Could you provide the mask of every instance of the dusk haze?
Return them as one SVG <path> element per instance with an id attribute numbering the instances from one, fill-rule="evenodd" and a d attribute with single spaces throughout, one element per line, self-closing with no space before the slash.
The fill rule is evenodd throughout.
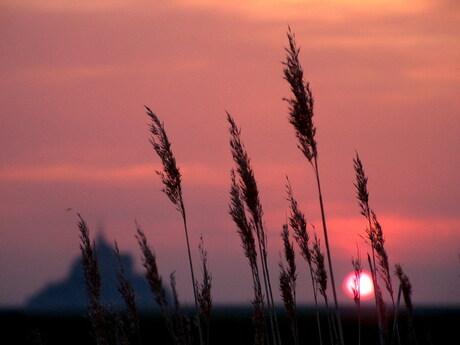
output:
<path id="1" fill-rule="evenodd" d="M 139 227 L 155 252 L 159 270 L 166 282 L 174 270 L 181 303 L 193 307 L 195 300 L 190 268 L 192 258 L 197 279 L 202 276 L 199 246 L 202 237 L 212 278 L 212 298 L 215 305 L 253 306 L 253 279 L 237 228 L 231 216 L 232 169 L 236 167 L 234 143 L 238 134 L 228 132 L 235 121 L 254 173 L 263 210 L 260 226 L 266 231 L 267 269 L 272 275 L 274 305 L 283 305 L 278 286 L 279 260 L 284 253 L 282 231 L 291 214 L 286 175 L 313 241 L 314 228 L 328 262 L 315 170 L 318 163 L 338 305 L 353 307 L 353 291 L 344 281 L 352 271 L 358 248 L 370 285 L 367 253 L 371 254 L 367 230 L 373 220 L 371 210 L 367 219 L 357 195 L 356 162 L 357 153 L 366 173 L 369 203 L 381 226 L 397 295 L 396 263 L 400 265 L 411 281 L 413 306 L 460 307 L 460 0 L 219 0 L 137 0 L 71 1 L 49 0 L 1 0 L 0 9 L 0 308 L 21 308 L 44 287 L 64 281 L 80 254 L 79 215 L 87 222 L 91 238 L 101 238 L 111 247 L 116 239 L 121 252 L 133 258 L 133 277 L 143 273 Z M 317 156 L 309 162 L 300 148 L 295 128 L 290 122 L 291 90 L 285 70 L 289 44 L 288 32 L 295 36 L 305 80 L 312 92 Z M 162 161 L 152 147 L 152 114 L 164 125 L 181 175 L 181 198 L 173 206 L 156 171 L 163 171 Z M 309 268 L 295 244 L 297 267 L 297 304 L 314 306 Z M 363 306 L 375 307 L 372 286 L 367 285 L 370 295 L 362 300 Z M 184 224 L 189 238 L 190 259 L 184 234 Z M 390 297 L 382 284 L 384 299 L 391 305 Z M 331 309 L 334 305 L 333 291 L 329 289 Z"/>

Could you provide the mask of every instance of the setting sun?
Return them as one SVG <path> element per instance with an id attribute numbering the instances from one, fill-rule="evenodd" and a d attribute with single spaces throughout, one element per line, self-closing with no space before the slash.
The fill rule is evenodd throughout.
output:
<path id="1" fill-rule="evenodd" d="M 362 271 L 359 281 L 360 293 L 361 300 L 366 300 L 371 298 L 374 290 L 371 275 L 368 271 Z M 345 278 L 343 282 L 343 289 L 348 297 L 353 298 L 354 296 L 353 290 L 355 285 L 355 273 L 351 271 Z"/>

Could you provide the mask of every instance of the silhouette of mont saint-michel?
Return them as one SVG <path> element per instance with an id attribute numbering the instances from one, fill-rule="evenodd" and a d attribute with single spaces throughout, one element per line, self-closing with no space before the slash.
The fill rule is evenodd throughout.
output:
<path id="1" fill-rule="evenodd" d="M 50 310 L 64 311 L 81 310 L 87 308 L 87 293 L 81 257 L 74 260 L 68 275 L 63 281 L 49 284 L 32 296 L 26 303 L 26 308 L 34 310 Z M 102 234 L 99 234 L 96 240 L 96 250 L 102 283 L 101 294 L 101 302 L 105 305 L 116 308 L 122 308 L 124 304 L 123 300 L 117 288 L 118 284 L 117 273 L 118 261 L 114 254 L 113 249 L 108 243 Z M 135 272 L 133 266 L 133 259 L 131 255 L 120 253 L 121 262 L 126 276 L 135 291 L 137 304 L 140 309 L 153 309 L 157 308 L 145 277 Z"/>

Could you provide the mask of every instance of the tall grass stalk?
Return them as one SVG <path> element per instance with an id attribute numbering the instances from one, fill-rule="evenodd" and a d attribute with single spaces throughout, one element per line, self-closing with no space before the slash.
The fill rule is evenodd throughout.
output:
<path id="1" fill-rule="evenodd" d="M 287 199 L 289 203 L 290 210 L 289 221 L 291 227 L 294 231 L 294 237 L 300 249 L 300 252 L 302 256 L 307 263 L 309 268 L 310 275 L 313 292 L 315 306 L 318 334 L 320 345 L 322 345 L 322 335 L 317 296 L 317 289 L 314 274 L 314 269 L 312 265 L 312 258 L 310 246 L 310 238 L 307 229 L 307 222 L 304 213 L 299 209 L 297 200 L 294 197 L 291 185 L 289 180 L 286 176 L 287 181 L 286 185 Z"/>
<path id="2" fill-rule="evenodd" d="M 394 294 L 390 272 L 388 255 L 385 248 L 385 241 L 382 228 L 378 220 L 375 212 L 369 207 L 369 195 L 367 187 L 367 183 L 368 179 L 364 171 L 363 165 L 359 157 L 358 153 L 356 153 L 356 158 L 354 158 L 354 165 L 356 176 L 355 186 L 357 190 L 357 198 L 361 209 L 361 213 L 368 221 L 368 228 L 366 232 L 372 248 L 374 268 L 378 271 L 380 276 L 384 282 L 385 286 L 391 297 L 393 308 L 395 307 Z"/>
<path id="3" fill-rule="evenodd" d="M 295 258 L 295 252 L 293 243 L 290 242 L 289 229 L 287 224 L 284 224 L 281 234 L 284 250 L 284 258 L 287 264 L 286 269 L 281 258 L 279 263 L 280 271 L 279 279 L 281 296 L 285 307 L 286 313 L 290 322 L 290 326 L 295 345 L 299 345 L 299 338 L 296 305 L 296 286 L 297 276 Z"/>
<path id="4" fill-rule="evenodd" d="M 384 317 L 381 313 L 382 307 L 379 307 L 379 302 L 377 286 L 378 284 L 376 274 L 375 244 L 375 233 L 373 230 L 371 219 L 371 211 L 369 205 L 369 193 L 367 187 L 368 179 L 366 175 L 361 161 L 357 152 L 353 161 L 356 179 L 354 185 L 356 189 L 356 195 L 360 209 L 360 213 L 366 218 L 368 225 L 366 232 L 371 248 L 372 262 L 368 256 L 368 258 L 374 289 L 374 294 L 376 306 L 380 338 L 380 344 L 384 345 L 384 327 L 382 319 Z"/>
<path id="5" fill-rule="evenodd" d="M 286 48 L 287 56 L 284 65 L 284 72 L 285 78 L 290 85 L 293 96 L 292 98 L 285 98 L 289 105 L 289 121 L 294 127 L 298 143 L 298 147 L 302 152 L 312 166 L 314 171 L 318 193 L 324 237 L 334 301 L 335 313 L 339 339 L 339 344 L 344 345 L 342 326 L 333 271 L 333 267 L 327 229 L 325 210 L 323 202 L 318 164 L 317 143 L 315 139 L 316 129 L 313 122 L 313 114 L 314 101 L 308 82 L 304 82 L 303 71 L 299 59 L 299 54 L 300 48 L 297 48 L 295 36 L 289 28 L 287 35 L 289 42 L 289 48 Z"/>
<path id="6" fill-rule="evenodd" d="M 238 182 L 241 193 L 242 199 L 250 216 L 252 225 L 256 235 L 260 257 L 262 273 L 265 288 L 266 298 L 274 344 L 281 344 L 281 340 L 275 308 L 273 294 L 271 285 L 267 259 L 267 235 L 263 220 L 263 212 L 261 203 L 259 197 L 259 193 L 253 170 L 250 163 L 250 160 L 240 136 L 241 132 L 231 116 L 227 111 L 227 118 L 229 125 L 231 154 L 236 165 L 236 172 L 239 178 Z"/>
<path id="7" fill-rule="evenodd" d="M 78 226 L 80 233 L 80 247 L 82 258 L 83 268 L 88 295 L 88 304 L 89 314 L 93 332 L 97 345 L 110 345 L 109 336 L 107 326 L 106 312 L 100 300 L 101 292 L 101 278 L 98 263 L 96 250 L 94 241 L 91 243 L 88 226 L 79 213 L 77 215 L 79 219 Z"/>
<path id="8" fill-rule="evenodd" d="M 252 223 L 248 221 L 245 210 L 240 188 L 236 181 L 235 171 L 231 170 L 231 184 L 230 195 L 231 199 L 229 207 L 229 213 L 237 226 L 239 235 L 241 239 L 242 245 L 245 255 L 248 259 L 251 270 L 253 282 L 254 298 L 252 302 L 254 308 L 252 321 L 255 329 L 255 335 L 254 344 L 259 345 L 264 344 L 267 332 L 266 333 L 266 328 L 264 307 L 264 303 L 257 259 L 257 253 L 254 235 L 254 231 Z"/>
<path id="9" fill-rule="evenodd" d="M 354 159 L 354 168 L 356 176 L 356 181 L 354 184 L 356 188 L 358 203 L 361 210 L 361 214 L 367 219 L 368 227 L 366 230 L 367 240 L 371 247 L 372 255 L 372 261 L 374 276 L 373 275 L 374 285 L 378 283 L 377 273 L 383 281 L 388 292 L 391 298 L 393 309 L 393 313 L 396 318 L 396 307 L 394 298 L 394 294 L 389 264 L 389 259 L 385 247 L 385 240 L 382 228 L 377 218 L 375 211 L 370 208 L 369 203 L 369 193 L 367 187 L 368 180 L 358 153 Z M 378 314 L 379 322 L 379 327 L 381 326 L 381 332 L 384 332 L 384 328 L 383 320 L 385 316 Z M 393 325 L 394 328 L 393 332 L 397 332 L 399 337 L 399 331 L 396 321 Z M 377 305 L 381 302 L 376 294 L 377 311 L 383 309 Z"/>
<path id="10" fill-rule="evenodd" d="M 187 223 L 186 211 L 184 205 L 181 185 L 182 177 L 171 148 L 171 144 L 168 138 L 162 122 L 158 119 L 157 115 L 152 112 L 150 108 L 146 106 L 147 114 L 151 120 L 150 129 L 151 135 L 150 142 L 155 151 L 160 158 L 163 166 L 163 171 L 156 171 L 164 185 L 163 191 L 169 198 L 176 208 L 180 213 L 182 217 L 187 248 L 192 284 L 194 295 L 195 309 L 198 327 L 200 344 L 203 345 L 203 339 L 201 323 L 199 313 L 198 296 L 192 258 Z"/>

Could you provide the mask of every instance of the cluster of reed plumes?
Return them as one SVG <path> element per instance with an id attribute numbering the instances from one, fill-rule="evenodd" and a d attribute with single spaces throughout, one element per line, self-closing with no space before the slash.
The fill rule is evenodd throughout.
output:
<path id="1" fill-rule="evenodd" d="M 284 343 L 300 344 L 299 335 L 302 329 L 297 316 L 297 279 L 296 246 L 310 273 L 307 279 L 311 281 L 316 312 L 316 337 L 320 344 L 345 344 L 333 270 L 332 258 L 327 227 L 327 221 L 321 188 L 315 126 L 313 121 L 314 103 L 309 83 L 305 82 L 294 34 L 289 29 L 287 36 L 289 44 L 286 50 L 286 59 L 283 65 L 284 76 L 292 91 L 292 96 L 285 99 L 289 108 L 289 121 L 294 128 L 298 146 L 314 173 L 322 224 L 322 233 L 317 233 L 313 225 L 309 224 L 294 195 L 291 183 L 286 177 L 286 197 L 289 211 L 286 221 L 281 227 L 282 252 L 279 257 L 278 285 L 275 289 L 269 266 L 268 236 L 257 183 L 250 159 L 242 139 L 241 130 L 231 115 L 227 113 L 231 152 L 234 164 L 230 174 L 230 199 L 228 212 L 236 226 L 243 250 L 250 267 L 254 294 L 252 301 L 253 343 L 257 345 L 280 345 Z M 150 120 L 151 145 L 161 161 L 163 169 L 157 172 L 163 184 L 163 191 L 174 205 L 182 219 L 195 305 L 195 315 L 187 315 L 181 310 L 174 273 L 170 274 L 170 288 L 166 287 L 156 263 L 156 256 L 139 224 L 136 223 L 136 236 L 141 251 L 145 275 L 155 300 L 161 310 L 172 343 L 176 345 L 197 344 L 204 345 L 219 342 L 210 338 L 210 321 L 212 314 L 212 277 L 208 267 L 208 257 L 202 236 L 198 247 L 201 260 L 202 281 L 196 281 L 190 245 L 185 206 L 182 193 L 182 177 L 163 124 L 152 110 L 146 106 L 147 114 Z M 369 205 L 368 181 L 360 158 L 357 153 L 354 162 L 357 198 L 361 213 L 366 219 L 366 228 L 362 237 L 369 246 L 367 259 L 374 286 L 380 344 L 385 345 L 416 343 L 412 317 L 411 286 L 400 265 L 395 266 L 399 284 L 396 297 L 383 231 L 375 212 Z M 89 299 L 89 313 L 95 338 L 98 345 L 118 344 L 142 344 L 138 309 L 136 305 L 134 292 L 120 264 L 118 271 L 119 290 L 126 305 L 126 314 L 114 322 L 100 302 L 101 279 L 98 270 L 95 246 L 90 242 L 88 229 L 84 220 L 80 216 L 81 248 Z M 290 338 L 282 337 L 274 297 L 278 290 L 285 309 L 291 333 Z M 398 329 L 398 311 L 402 293 L 408 311 L 409 329 L 408 340 L 403 339 Z M 358 249 L 358 255 L 352 261 L 355 277 L 353 291 L 355 304 L 360 310 L 360 288 L 359 281 L 364 266 Z M 381 284 L 391 297 L 392 313 L 387 312 Z M 321 319 L 319 310 L 323 305 L 327 311 L 327 322 Z M 358 340 L 360 345 L 361 326 L 358 320 Z M 120 256 L 116 245 L 115 256 Z M 325 243 L 323 248 L 320 236 Z"/>

